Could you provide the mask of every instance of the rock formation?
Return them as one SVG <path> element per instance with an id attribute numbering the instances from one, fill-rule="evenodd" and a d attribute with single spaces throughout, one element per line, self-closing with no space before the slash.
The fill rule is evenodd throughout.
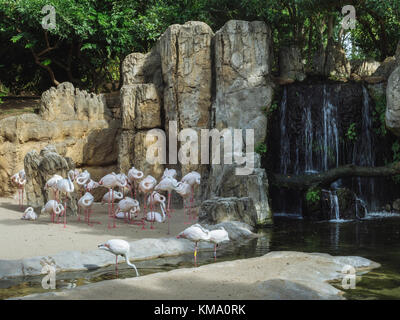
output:
<path id="1" fill-rule="evenodd" d="M 386 125 L 392 132 L 398 136 L 400 136 L 400 65 L 393 72 L 390 76 L 388 82 L 386 92 L 386 96 L 387 104 L 385 118 Z"/>
<path id="2" fill-rule="evenodd" d="M 292 46 L 288 46 L 280 48 L 279 57 L 280 78 L 286 78 L 295 80 L 302 81 L 306 78 L 306 74 L 305 74 L 303 61 L 299 47 L 294 45 L 290 45 Z"/>
<path id="3" fill-rule="evenodd" d="M 108 105 L 109 101 L 105 95 L 90 94 L 75 88 L 69 83 L 62 83 L 56 88 L 51 88 L 42 94 L 40 109 L 40 114 L 26 114 L 6 118 L 0 121 L 0 180 L 5 183 L 0 183 L 0 194 L 5 195 L 11 194 L 15 190 L 9 181 L 12 174 L 23 168 L 25 155 L 30 151 L 36 150 L 38 152 L 50 143 L 53 144 L 59 154 L 71 158 L 78 167 L 87 168 L 94 171 L 99 175 L 115 169 L 118 155 L 118 138 L 120 131 L 119 121 L 112 118 Z"/>
<path id="4" fill-rule="evenodd" d="M 28 205 L 33 207 L 39 209 L 50 199 L 54 199 L 54 195 L 52 190 L 44 191 L 44 186 L 47 180 L 51 178 L 55 174 L 66 177 L 69 170 L 75 169 L 75 166 L 71 158 L 65 158 L 58 154 L 55 147 L 52 145 L 48 145 L 38 153 L 34 150 L 27 153 L 24 159 L 24 165 L 27 181 L 25 188 L 26 192 Z M 68 201 L 68 209 L 67 213 L 69 215 L 71 210 L 75 215 L 77 211 L 77 194 L 72 192 L 70 199 L 73 201 Z"/>

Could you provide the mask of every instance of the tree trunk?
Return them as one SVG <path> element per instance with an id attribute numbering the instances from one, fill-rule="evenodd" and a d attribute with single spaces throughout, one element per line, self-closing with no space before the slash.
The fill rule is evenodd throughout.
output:
<path id="1" fill-rule="evenodd" d="M 273 184 L 279 187 L 290 189 L 302 190 L 306 190 L 312 187 L 327 187 L 332 183 L 340 178 L 363 177 L 386 177 L 400 174 L 400 162 L 398 162 L 387 166 L 379 167 L 363 167 L 350 164 L 342 166 L 323 172 L 315 174 L 294 176 L 278 174 L 273 174 L 271 178 Z"/>

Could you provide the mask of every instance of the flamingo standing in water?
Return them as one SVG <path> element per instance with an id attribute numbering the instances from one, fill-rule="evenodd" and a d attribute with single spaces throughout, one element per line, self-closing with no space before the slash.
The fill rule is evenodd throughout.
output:
<path id="1" fill-rule="evenodd" d="M 84 209 L 85 219 L 87 222 L 89 226 L 93 226 L 93 222 L 91 225 L 90 222 L 90 215 L 92 210 L 92 206 L 94 202 L 94 198 L 92 194 L 88 192 L 87 192 L 79 199 L 78 204 L 78 206 L 83 209 Z M 100 222 L 95 222 L 98 223 Z"/>
<path id="2" fill-rule="evenodd" d="M 142 179 L 144 175 L 143 172 L 138 170 L 134 167 L 132 167 L 128 172 L 128 179 L 130 183 L 134 190 L 134 196 L 136 199 L 137 195 L 137 182 L 141 179 Z M 131 196 L 133 197 L 132 187 L 131 190 Z"/>
<path id="3" fill-rule="evenodd" d="M 206 229 L 199 224 L 195 224 L 187 228 L 178 235 L 177 238 L 183 238 L 191 241 L 195 243 L 194 258 L 195 262 L 195 266 L 197 266 L 197 252 L 198 242 L 209 242 L 210 238 L 210 231 Z"/>
<path id="4" fill-rule="evenodd" d="M 18 201 L 20 209 L 23 210 L 23 203 L 24 191 L 24 187 L 26 183 L 26 177 L 25 172 L 23 169 L 18 172 L 11 177 L 12 182 L 17 185 L 18 191 Z"/>
<path id="5" fill-rule="evenodd" d="M 57 188 L 59 193 L 63 193 L 65 194 L 64 203 L 64 213 L 63 211 L 64 219 L 64 228 L 66 228 L 66 224 L 67 222 L 66 218 L 67 210 L 67 198 L 69 194 L 73 192 L 75 188 L 74 187 L 73 181 L 74 181 L 75 174 L 73 170 L 68 171 L 68 178 L 57 181 Z"/>
<path id="6" fill-rule="evenodd" d="M 150 205 L 151 211 L 147 213 L 146 218 L 145 216 L 146 221 L 151 222 L 151 227 L 149 228 L 153 229 L 153 223 L 156 222 L 162 223 L 165 222 L 166 215 L 165 212 L 165 205 L 166 197 L 162 195 L 155 191 L 153 191 L 148 198 L 148 202 L 147 203 L 149 207 Z M 161 214 L 158 212 L 153 211 L 157 203 L 161 204 L 160 205 Z"/>
<path id="7" fill-rule="evenodd" d="M 175 179 L 169 176 L 168 176 L 163 179 L 160 182 L 155 188 L 156 191 L 160 191 L 159 190 L 168 192 L 168 202 L 167 206 L 168 226 L 168 233 L 169 235 L 170 226 L 169 228 L 171 215 L 170 214 L 171 210 L 170 208 L 171 196 L 171 192 L 176 189 L 178 185 L 178 181 Z"/>
<path id="8" fill-rule="evenodd" d="M 119 212 L 123 212 L 125 216 L 125 218 L 128 218 L 127 216 L 129 212 L 129 218 L 131 217 L 131 214 L 134 214 L 139 210 L 140 206 L 139 202 L 136 200 L 129 197 L 125 197 L 124 199 L 120 200 L 119 204 L 118 202 L 118 207 L 117 211 Z M 134 211 L 131 213 L 132 209 Z"/>
<path id="9" fill-rule="evenodd" d="M 139 183 L 139 189 L 144 195 L 144 200 L 143 204 L 144 208 L 144 218 L 146 217 L 147 213 L 147 209 L 146 205 L 147 203 L 146 199 L 147 195 L 151 193 L 156 185 L 157 183 L 157 181 L 153 176 L 149 175 Z M 145 229 L 145 225 L 144 223 L 145 219 L 143 219 L 142 229 Z"/>
<path id="10" fill-rule="evenodd" d="M 112 196 L 111 198 L 108 205 L 108 215 L 109 219 L 108 224 L 108 228 L 112 228 L 110 226 L 110 220 L 112 217 L 113 221 L 113 228 L 117 227 L 116 226 L 115 222 L 114 207 L 114 203 L 113 192 L 115 187 L 123 188 L 127 186 L 127 182 L 125 181 L 121 181 L 121 180 L 118 175 L 113 172 L 114 173 L 108 174 L 102 178 L 99 182 L 100 185 L 105 187 L 109 189 L 109 193 L 110 191 Z"/>
<path id="11" fill-rule="evenodd" d="M 209 233 L 209 242 L 213 243 L 214 245 L 214 261 L 216 261 L 216 250 L 219 244 L 219 243 L 223 242 L 228 241 L 230 240 L 228 234 L 228 232 L 222 227 L 219 228 L 214 230 L 211 230 Z"/>
<path id="12" fill-rule="evenodd" d="M 186 220 L 187 208 L 189 207 L 189 213 L 188 215 L 190 220 L 191 216 L 190 214 L 191 210 L 191 203 L 189 199 L 192 193 L 191 192 L 191 187 L 188 183 L 184 182 L 179 182 L 177 188 L 175 188 L 175 191 L 183 198 L 184 208 L 184 216 Z M 190 224 L 190 222 L 191 221 L 186 222 L 184 219 L 184 224 Z M 189 201 L 189 206 L 188 206 L 187 202 Z"/>
<path id="13" fill-rule="evenodd" d="M 41 210 L 41 214 L 43 214 L 47 213 L 51 215 L 52 222 L 54 223 L 55 222 L 55 218 L 56 214 L 58 216 L 64 211 L 64 207 L 62 204 L 55 200 L 49 200 Z"/>
<path id="14" fill-rule="evenodd" d="M 28 207 L 24 212 L 23 216 L 20 218 L 23 220 L 37 220 L 37 215 L 32 207 Z"/>
<path id="15" fill-rule="evenodd" d="M 136 276 L 139 276 L 138 270 L 134 264 L 130 263 L 130 246 L 128 242 L 124 240 L 118 239 L 112 239 L 102 244 L 98 245 L 98 248 L 105 250 L 112 253 L 116 256 L 116 274 L 118 278 L 118 255 L 124 256 L 127 264 L 133 268 L 134 268 L 136 272 Z"/>
<path id="16" fill-rule="evenodd" d="M 194 171 L 192 171 L 187 174 L 181 179 L 181 182 L 185 182 L 189 184 L 191 187 L 191 191 L 192 195 L 190 201 L 191 205 L 191 209 L 193 207 L 194 199 L 194 189 L 196 184 L 199 185 L 200 185 L 201 181 L 201 176 L 198 172 Z"/>

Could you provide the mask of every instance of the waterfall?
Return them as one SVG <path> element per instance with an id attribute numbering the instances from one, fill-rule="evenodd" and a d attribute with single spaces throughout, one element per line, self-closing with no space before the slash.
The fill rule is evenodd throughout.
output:
<path id="1" fill-rule="evenodd" d="M 331 168 L 330 163 L 334 162 L 336 167 L 340 166 L 339 165 L 339 138 L 336 117 L 337 119 L 337 107 L 330 102 L 327 94 L 326 85 L 324 85 L 323 90 L 323 154 L 323 170 L 327 170 Z M 332 153 L 335 152 L 335 154 Z"/>
<path id="2" fill-rule="evenodd" d="M 271 124 L 274 134 L 270 135 L 272 147 L 270 152 L 280 156 L 279 160 L 274 163 L 274 169 L 281 174 L 288 175 L 313 174 L 325 171 L 350 163 L 361 166 L 376 166 L 377 145 L 374 148 L 375 137 L 373 129 L 372 109 L 373 105 L 366 87 L 356 84 L 317 84 L 311 85 L 299 84 L 284 86 L 280 106 L 279 119 Z M 378 178 L 346 178 L 336 181 L 330 186 L 331 190 L 344 187 L 352 190 L 367 205 L 369 211 L 377 209 L 381 202 L 377 201 L 378 184 L 382 182 Z M 302 209 L 302 194 L 280 188 L 275 201 L 274 210 L 281 212 L 300 213 Z M 351 123 L 357 123 L 357 140 L 347 140 L 346 133 Z M 364 211 L 362 203 L 358 201 L 359 215 Z M 336 216 L 336 212 L 333 212 L 333 220 Z M 333 194 L 331 201 L 335 201 Z"/>
<path id="3" fill-rule="evenodd" d="M 305 124 L 304 130 L 305 144 L 305 172 L 308 173 L 314 173 L 316 172 L 313 167 L 313 130 L 311 114 L 311 107 L 312 106 L 308 105 L 307 106 L 304 110 L 304 115 L 303 121 Z"/>
<path id="4" fill-rule="evenodd" d="M 355 202 L 356 210 L 356 217 L 360 219 L 362 216 L 361 217 L 359 213 L 360 211 L 360 206 L 363 211 L 364 211 L 364 218 L 368 213 L 368 212 L 366 204 L 363 200 L 357 197 L 356 198 L 356 204 Z"/>
<path id="5" fill-rule="evenodd" d="M 286 127 L 287 117 L 287 89 L 285 85 L 281 103 L 280 112 L 280 132 L 281 136 L 280 163 L 280 172 L 284 174 L 288 173 L 288 167 L 290 163 L 290 144 L 288 131 Z"/>
<path id="6" fill-rule="evenodd" d="M 339 205 L 338 197 L 335 191 L 329 191 L 330 199 L 331 218 L 331 220 L 335 220 L 338 221 L 340 220 L 340 216 Z"/>

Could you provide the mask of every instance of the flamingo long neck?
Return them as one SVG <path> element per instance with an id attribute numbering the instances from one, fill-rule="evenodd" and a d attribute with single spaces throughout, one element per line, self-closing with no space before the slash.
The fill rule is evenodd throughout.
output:
<path id="1" fill-rule="evenodd" d="M 73 184 L 70 176 L 68 173 L 68 185 L 67 192 L 73 192 Z"/>
<path id="2" fill-rule="evenodd" d="M 165 210 L 164 209 L 165 205 L 162 201 L 160 204 L 160 206 L 162 214 L 162 222 L 164 222 L 166 218 Z"/>
<path id="3" fill-rule="evenodd" d="M 136 276 L 140 276 L 139 275 L 138 271 L 135 265 L 131 263 L 130 262 L 129 258 L 129 254 L 125 254 L 126 263 L 130 266 L 135 269 L 136 273 Z"/>

